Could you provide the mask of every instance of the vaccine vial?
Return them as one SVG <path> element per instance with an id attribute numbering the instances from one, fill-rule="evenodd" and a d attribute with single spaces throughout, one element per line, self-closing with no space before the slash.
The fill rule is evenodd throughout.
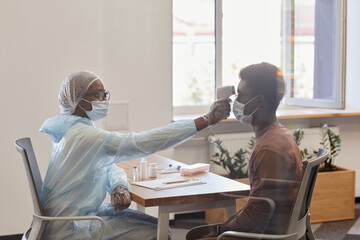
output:
<path id="1" fill-rule="evenodd" d="M 135 165 L 133 168 L 133 181 L 137 181 L 138 179 L 138 169 Z"/>
<path id="2" fill-rule="evenodd" d="M 176 166 L 174 166 L 171 164 L 170 163 L 168 169 L 171 169 L 180 170 L 181 166 L 180 165 Z"/>

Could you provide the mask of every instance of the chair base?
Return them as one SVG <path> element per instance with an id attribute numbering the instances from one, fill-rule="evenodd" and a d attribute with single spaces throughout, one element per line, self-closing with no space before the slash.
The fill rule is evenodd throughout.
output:
<path id="1" fill-rule="evenodd" d="M 31 227 L 23 234 L 22 239 L 23 240 L 28 240 L 28 238 L 30 234 L 32 227 Z"/>

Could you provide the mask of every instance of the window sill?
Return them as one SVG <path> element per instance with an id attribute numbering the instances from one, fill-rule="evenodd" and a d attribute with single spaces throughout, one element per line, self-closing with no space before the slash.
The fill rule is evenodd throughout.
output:
<path id="1" fill-rule="evenodd" d="M 277 114 L 278 119 L 291 119 L 312 118 L 320 118 L 335 117 L 356 116 L 360 116 L 360 109 L 338 109 L 318 108 L 314 108 L 294 107 L 284 107 L 278 109 Z"/>
<path id="2" fill-rule="evenodd" d="M 360 109 L 344 109 L 346 110 L 338 109 L 313 108 L 295 107 L 283 107 L 278 109 L 277 114 L 277 119 L 291 119 L 314 118 L 320 118 L 335 117 L 356 116 L 360 116 Z M 200 114 L 194 114 L 192 115 L 181 115 L 173 116 L 173 121 L 177 121 L 183 119 L 194 119 L 201 116 Z M 222 122 L 230 122 L 237 121 L 233 114 L 231 113 L 230 117 Z"/>

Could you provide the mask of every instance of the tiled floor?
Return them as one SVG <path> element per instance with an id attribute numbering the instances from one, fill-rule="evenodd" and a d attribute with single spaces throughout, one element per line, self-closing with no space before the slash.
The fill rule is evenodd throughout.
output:
<path id="1" fill-rule="evenodd" d="M 355 218 L 354 220 L 341 221 L 325 223 L 312 224 L 311 226 L 316 239 L 319 240 L 360 240 L 360 204 L 356 203 Z M 174 220 L 170 227 L 171 227 L 172 231 L 172 240 L 184 240 L 186 235 L 187 231 L 193 227 L 200 225 L 205 224 L 204 217 L 200 214 L 195 215 L 186 215 L 180 216 Z"/>

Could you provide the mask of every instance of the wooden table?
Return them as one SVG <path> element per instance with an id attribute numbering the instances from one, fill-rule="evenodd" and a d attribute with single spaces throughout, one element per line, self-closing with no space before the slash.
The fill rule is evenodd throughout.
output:
<path id="1" fill-rule="evenodd" d="M 169 213 L 184 212 L 201 211 L 213 208 L 226 208 L 226 218 L 235 213 L 236 209 L 236 205 L 235 200 L 237 195 L 245 196 L 249 194 L 250 186 L 212 173 L 203 173 L 190 176 L 206 182 L 205 184 L 162 190 L 158 191 L 141 187 L 135 185 L 131 185 L 132 192 L 131 193 L 133 201 L 137 203 L 139 207 L 138 209 L 144 211 L 146 207 L 158 206 L 158 226 L 157 235 L 159 240 L 164 240 L 168 239 L 169 217 Z M 158 155 L 152 155 L 147 157 L 148 166 L 151 163 L 157 163 L 158 169 L 165 168 L 170 164 L 183 166 L 187 165 Z M 124 169 L 127 174 L 129 183 L 132 182 L 133 167 L 136 166 L 139 168 L 139 163 L 140 159 L 133 160 L 116 164 L 120 167 Z M 179 172 L 169 174 L 158 174 L 158 178 L 167 178 L 180 176 Z"/>

